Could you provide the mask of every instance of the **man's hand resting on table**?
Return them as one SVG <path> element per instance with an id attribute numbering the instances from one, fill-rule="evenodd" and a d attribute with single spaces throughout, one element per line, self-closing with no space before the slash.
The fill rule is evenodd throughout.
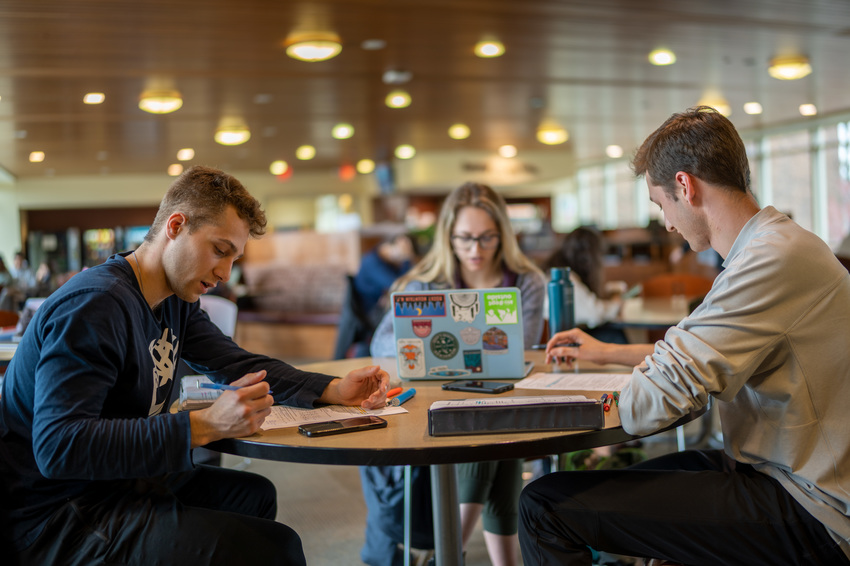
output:
<path id="1" fill-rule="evenodd" d="M 546 362 L 550 363 L 557 358 L 567 361 L 568 367 L 572 367 L 575 360 L 585 360 L 599 364 L 618 364 L 636 366 L 642 363 L 645 357 L 653 352 L 655 344 L 613 344 L 599 341 L 578 328 L 557 333 L 548 341 L 546 351 Z"/>
<path id="2" fill-rule="evenodd" d="M 266 370 L 248 374 L 230 384 L 241 388 L 237 390 L 225 390 L 211 406 L 190 413 L 191 433 L 191 447 L 195 448 L 220 439 L 247 436 L 257 432 L 265 419 L 270 414 L 274 399 L 269 393 L 269 384 L 263 380 L 266 375 Z"/>
<path id="3" fill-rule="evenodd" d="M 343 379 L 336 379 L 329 383 L 319 400 L 324 403 L 346 405 L 358 405 L 366 409 L 376 409 L 386 406 L 386 395 L 389 384 L 389 374 L 378 366 L 368 366 L 351 371 Z"/>

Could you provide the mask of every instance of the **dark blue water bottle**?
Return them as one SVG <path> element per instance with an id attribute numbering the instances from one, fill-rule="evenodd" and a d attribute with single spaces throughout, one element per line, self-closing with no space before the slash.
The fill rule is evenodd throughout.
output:
<path id="1" fill-rule="evenodd" d="M 549 334 L 550 338 L 556 333 L 575 327 L 574 318 L 574 287 L 569 277 L 570 269 L 554 267 L 550 272 L 551 279 L 548 283 L 549 317 Z"/>
<path id="2" fill-rule="evenodd" d="M 571 269 L 567 266 L 564 270 L 563 320 L 565 325 L 565 329 L 573 329 L 576 325 L 575 317 L 574 292 L 574 285 L 570 277 Z"/>

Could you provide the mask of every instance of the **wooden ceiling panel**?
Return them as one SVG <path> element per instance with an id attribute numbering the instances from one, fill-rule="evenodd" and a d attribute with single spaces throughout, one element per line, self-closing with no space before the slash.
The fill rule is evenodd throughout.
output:
<path id="1" fill-rule="evenodd" d="M 0 165 L 15 176 L 164 172 L 181 147 L 194 147 L 199 161 L 265 170 L 271 160 L 281 158 L 306 168 L 330 168 L 364 157 L 388 159 L 397 143 L 414 143 L 420 152 L 462 149 L 489 152 L 508 142 L 521 150 L 550 150 L 535 140 L 535 129 L 543 118 L 552 117 L 571 131 L 570 143 L 551 151 L 572 151 L 578 160 L 602 159 L 606 145 L 617 143 L 629 152 L 669 114 L 692 105 L 708 90 L 722 92 L 733 108 L 732 120 L 742 129 L 799 120 L 798 104 L 816 102 L 821 113 L 850 113 L 850 73 L 844 72 L 850 47 L 850 3 L 827 0 L 752 0 L 748 2 L 688 0 L 323 0 L 285 2 L 266 0 L 40 0 L 7 0 L 0 10 Z M 282 44 L 288 33 L 306 20 L 324 23 L 343 38 L 343 53 L 329 62 L 309 64 L 287 58 Z M 139 93 L 154 80 L 169 81 L 183 94 L 184 107 L 171 115 L 152 116 L 137 109 Z M 801 81 L 777 81 L 766 74 L 767 61 L 788 49 L 810 56 L 815 72 Z M 211 139 L 220 120 L 226 115 L 239 115 L 252 129 L 252 140 L 236 149 L 220 146 Z M 415 99 L 409 109 L 389 110 L 382 101 L 392 87 L 381 82 L 384 71 L 409 70 L 414 77 L 405 87 Z M 471 54 L 475 41 L 493 35 L 507 45 L 505 56 L 487 61 Z M 678 62 L 670 67 L 651 67 L 646 58 L 649 50 L 664 45 L 677 52 Z M 329 129 L 340 120 L 352 123 L 358 131 L 352 140 L 332 140 Z M 447 138 L 447 127 L 458 120 L 468 124 L 474 133 L 461 142 Z M 293 151 L 301 144 L 315 145 L 319 155 L 310 163 L 296 162 Z M 107 101 L 99 106 L 83 106 L 81 97 L 88 91 L 105 92 Z M 740 108 L 751 99 L 763 103 L 763 115 L 748 117 Z M 382 38 L 387 47 L 374 51 L 361 49 L 362 41 Z M 28 163 L 30 151 L 47 151 L 45 163 Z"/>

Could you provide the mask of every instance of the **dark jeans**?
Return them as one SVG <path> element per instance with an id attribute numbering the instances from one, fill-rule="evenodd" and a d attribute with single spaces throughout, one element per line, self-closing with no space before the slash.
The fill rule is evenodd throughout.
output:
<path id="1" fill-rule="evenodd" d="M 216 564 L 255 566 L 260 565 L 306 565 L 300 539 L 292 529 L 274 521 L 276 510 L 275 488 L 268 480 L 255 474 L 213 467 L 200 466 L 191 472 L 177 473 L 160 478 L 110 483 L 111 488 L 98 494 L 90 494 L 67 501 L 50 519 L 41 534 L 31 546 L 11 560 L 12 564 L 28 565 L 126 565 L 185 564 L 189 565 Z"/>
<path id="2" fill-rule="evenodd" d="M 399 566 L 403 564 L 404 554 L 397 546 L 404 541 L 404 466 L 361 466 L 360 471 L 363 493 L 367 511 L 365 540 L 361 552 L 361 561 L 370 566 Z M 420 549 L 434 549 L 433 516 L 431 499 L 430 468 L 426 466 L 413 466 L 411 470 L 411 546 Z"/>
<path id="3" fill-rule="evenodd" d="M 827 532 L 778 482 L 746 465 L 736 463 L 719 451 L 688 451 L 667 455 L 620 470 L 563 472 L 546 475 L 528 486 L 522 493 L 520 504 L 520 541 L 524 564 L 590 565 L 591 549 L 630 556 L 658 558 L 695 566 L 771 564 L 848 565 L 850 561 Z"/>

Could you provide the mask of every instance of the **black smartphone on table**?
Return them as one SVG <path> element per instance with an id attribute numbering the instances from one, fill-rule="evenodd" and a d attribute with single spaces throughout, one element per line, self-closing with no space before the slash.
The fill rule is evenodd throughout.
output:
<path id="1" fill-rule="evenodd" d="M 300 433 L 309 437 L 326 436 L 376 428 L 383 428 L 387 426 L 387 421 L 383 418 L 371 415 L 337 420 L 299 425 L 298 430 Z"/>
<path id="2" fill-rule="evenodd" d="M 514 389 L 514 385 L 510 383 L 505 383 L 488 381 L 472 380 L 461 380 L 443 384 L 442 389 L 450 391 L 458 391 L 495 394 L 502 393 Z"/>

